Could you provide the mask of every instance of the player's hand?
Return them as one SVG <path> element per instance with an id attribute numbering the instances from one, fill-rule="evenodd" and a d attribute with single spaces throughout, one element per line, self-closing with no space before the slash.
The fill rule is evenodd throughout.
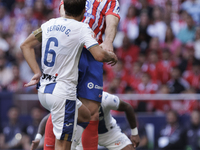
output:
<path id="1" fill-rule="evenodd" d="M 36 73 L 38 74 L 35 74 L 32 78 L 30 82 L 24 85 L 26 87 L 30 86 L 35 85 L 39 82 L 41 75 L 41 73 Z"/>
<path id="2" fill-rule="evenodd" d="M 40 142 L 40 140 L 38 139 L 34 140 L 33 139 L 30 150 L 34 150 L 37 149 L 38 146 Z"/>
<path id="3" fill-rule="evenodd" d="M 139 143 L 140 143 L 140 139 L 139 135 L 132 135 L 131 137 L 131 141 L 134 148 L 138 147 Z"/>
<path id="4" fill-rule="evenodd" d="M 108 65 L 114 66 L 117 62 L 118 60 L 116 55 L 112 52 L 109 53 L 113 56 L 112 57 L 111 61 L 108 62 Z"/>
<path id="5" fill-rule="evenodd" d="M 110 42 L 104 41 L 104 42 L 100 44 L 100 47 L 105 50 L 110 52 L 114 52 L 114 50 L 112 42 Z"/>

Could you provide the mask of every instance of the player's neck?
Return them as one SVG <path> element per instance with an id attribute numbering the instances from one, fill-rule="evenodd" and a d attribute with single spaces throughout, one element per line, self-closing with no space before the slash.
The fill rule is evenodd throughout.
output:
<path id="1" fill-rule="evenodd" d="M 82 20 L 82 16 L 78 16 L 76 17 L 65 15 L 65 18 L 69 19 L 73 19 L 77 21 L 81 21 Z"/>

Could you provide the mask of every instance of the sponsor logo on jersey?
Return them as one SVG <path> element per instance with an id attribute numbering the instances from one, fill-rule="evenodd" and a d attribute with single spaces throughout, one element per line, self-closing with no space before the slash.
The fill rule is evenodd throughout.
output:
<path id="1" fill-rule="evenodd" d="M 90 90 L 91 89 L 94 88 L 94 84 L 91 82 L 89 82 L 87 86 Z"/>
<path id="2" fill-rule="evenodd" d="M 96 88 L 94 89 L 99 89 L 103 90 L 103 86 L 95 85 L 91 82 L 90 81 L 87 85 L 88 88 L 91 89 Z M 102 95 L 99 95 L 99 97 L 102 97 Z"/>
<path id="3" fill-rule="evenodd" d="M 56 82 L 56 79 L 58 75 L 56 72 L 55 76 L 50 75 L 48 74 L 44 74 L 43 72 L 42 77 L 42 79 L 49 80 L 49 81 L 53 80 L 53 82 Z"/>
<path id="4" fill-rule="evenodd" d="M 103 86 L 95 85 L 95 89 L 102 89 L 103 91 Z"/>

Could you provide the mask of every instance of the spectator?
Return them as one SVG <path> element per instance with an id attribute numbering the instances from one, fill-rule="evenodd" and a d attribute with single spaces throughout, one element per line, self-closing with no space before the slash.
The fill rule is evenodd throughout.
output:
<path id="1" fill-rule="evenodd" d="M 159 39 L 156 37 L 152 37 L 154 38 L 151 38 L 149 45 L 149 47 L 147 51 L 147 56 L 150 52 L 154 52 L 158 54 L 159 60 L 161 58 L 161 54 L 162 52 L 160 48 Z"/>
<path id="2" fill-rule="evenodd" d="M 137 23 L 138 23 L 137 17 L 136 15 L 137 11 L 136 13 L 136 8 L 132 5 L 130 6 L 129 6 L 127 14 L 125 19 L 120 22 L 120 28 L 128 37 L 131 41 L 131 42 L 135 40 L 138 36 L 138 32 L 139 32 Z"/>
<path id="3" fill-rule="evenodd" d="M 199 25 L 200 23 L 200 8 L 199 10 L 200 6 L 200 1 L 198 0 L 188 0 L 184 2 L 183 2 L 181 6 L 182 9 L 187 11 L 192 17 L 196 24 Z"/>
<path id="4" fill-rule="evenodd" d="M 139 9 L 139 14 L 140 16 L 142 12 L 145 11 L 147 12 L 148 16 L 148 17 L 151 21 L 152 17 L 152 15 L 153 9 L 150 5 L 148 1 L 150 0 L 140 0 L 141 6 L 140 11 Z"/>
<path id="5" fill-rule="evenodd" d="M 141 82 L 138 85 L 136 89 L 137 93 L 142 94 L 154 94 L 156 93 L 158 89 L 158 85 L 157 82 L 151 80 L 150 75 L 147 73 L 143 73 L 141 78 Z M 156 111 L 155 110 L 155 101 L 153 100 L 148 100 L 145 105 L 146 109 L 145 111 L 150 112 Z"/>
<path id="6" fill-rule="evenodd" d="M 171 108 L 171 101 L 167 100 L 158 100 L 160 101 L 156 101 L 155 106 L 156 112 L 159 113 L 164 113 L 168 112 Z M 170 90 L 168 86 L 164 84 L 162 84 L 157 93 L 160 94 L 169 94 L 170 92 Z"/>
<path id="7" fill-rule="evenodd" d="M 147 29 L 148 34 L 153 37 L 158 37 L 159 41 L 162 42 L 163 42 L 165 38 L 166 24 L 162 21 L 163 19 L 162 17 L 163 15 L 160 7 L 157 6 L 153 8 L 153 23 L 150 25 L 149 26 Z"/>
<path id="8" fill-rule="evenodd" d="M 148 73 L 150 76 L 152 80 L 153 81 L 158 82 L 159 79 L 158 74 L 157 64 L 158 62 L 158 56 L 156 52 L 152 51 L 149 55 L 148 59 L 148 63 L 147 61 L 144 65 L 143 63 L 142 69 L 143 71 Z"/>
<path id="9" fill-rule="evenodd" d="M 195 62 L 194 64 L 193 62 L 192 70 L 185 71 L 183 75 L 184 79 L 188 81 L 188 82 L 191 86 L 191 87 L 195 89 L 195 90 L 200 92 L 200 66 L 199 62 Z"/>
<path id="10" fill-rule="evenodd" d="M 142 72 L 141 67 L 141 63 L 137 61 L 137 62 L 134 63 L 132 69 L 130 69 L 129 76 L 129 78 L 128 85 L 135 90 L 138 86 L 138 85 L 141 81 Z"/>
<path id="11" fill-rule="evenodd" d="M 196 31 L 196 34 L 194 44 L 194 57 L 199 60 L 200 60 L 200 27 L 198 27 Z"/>
<path id="12" fill-rule="evenodd" d="M 179 67 L 181 70 L 181 72 L 184 72 L 186 70 L 192 70 L 192 68 L 193 62 L 194 64 L 196 60 L 194 56 L 194 49 L 192 44 L 187 44 L 183 46 L 182 49 L 182 53 L 181 57 L 182 56 L 179 62 Z"/>
<path id="13" fill-rule="evenodd" d="M 116 50 L 116 53 L 118 57 L 118 59 L 122 60 L 122 61 L 125 65 L 126 68 L 130 68 L 131 64 L 137 60 L 139 52 L 139 47 L 135 45 L 131 44 L 130 39 L 129 40 L 128 36 L 124 36 L 122 47 L 121 47 Z"/>
<path id="14" fill-rule="evenodd" d="M 170 53 L 171 54 L 169 50 L 168 49 L 164 49 L 166 50 L 163 50 L 162 55 L 162 60 L 159 61 L 157 65 L 158 74 L 159 80 L 160 80 L 162 84 L 166 84 L 168 80 L 169 81 L 170 79 L 170 74 L 171 68 L 175 66 L 176 64 L 172 59 L 171 61 L 171 57 Z"/>
<path id="15" fill-rule="evenodd" d="M 187 149 L 196 150 L 200 150 L 200 133 L 199 135 L 200 131 L 200 114 L 198 110 L 194 110 L 191 112 L 190 119 L 190 125 L 187 127 L 186 132 L 186 133 Z"/>
<path id="16" fill-rule="evenodd" d="M 140 17 L 139 30 L 139 34 L 136 40 L 135 39 L 135 44 L 140 47 L 140 52 L 146 53 L 147 47 L 148 49 L 149 43 L 151 38 L 147 32 L 147 28 L 149 24 L 149 20 L 148 15 L 146 11 L 142 11 L 144 12 L 141 12 Z"/>
<path id="17" fill-rule="evenodd" d="M 158 89 L 158 85 L 157 83 L 152 81 L 150 75 L 147 73 L 143 73 L 141 78 L 141 82 L 138 84 L 137 89 L 136 89 L 139 94 L 152 94 L 156 93 Z"/>
<path id="18" fill-rule="evenodd" d="M 31 114 L 32 122 L 27 126 L 25 127 L 24 131 L 26 135 L 26 142 L 22 143 L 25 145 L 23 145 L 26 149 L 30 149 L 31 142 L 34 140 L 37 133 L 39 124 L 42 118 L 43 118 L 41 109 L 38 107 L 34 107 L 33 109 L 32 107 Z M 41 149 L 42 149 L 43 145 L 42 142 L 38 148 Z"/>
<path id="19" fill-rule="evenodd" d="M 32 71 L 28 65 L 26 61 L 25 61 L 21 51 L 17 50 L 17 52 L 15 54 L 16 62 L 19 66 L 20 77 L 24 82 L 28 83 L 32 77 L 33 76 L 33 72 Z"/>
<path id="20" fill-rule="evenodd" d="M 1 49 L 0 52 L 0 91 L 2 90 L 6 90 L 8 85 L 9 84 L 10 84 L 13 79 L 12 69 L 6 66 L 6 59 L 5 54 Z"/>
<path id="21" fill-rule="evenodd" d="M 180 30 L 180 31 L 177 36 L 178 39 L 184 44 L 189 43 L 187 42 L 192 42 L 195 38 L 195 28 L 193 19 L 188 13 L 186 21 L 187 23 L 187 27 L 184 28 Z"/>
<path id="22" fill-rule="evenodd" d="M 170 24 L 172 28 L 174 35 L 177 36 L 180 31 L 181 30 L 187 26 L 186 22 L 187 16 L 188 15 L 186 11 L 180 10 L 178 13 L 177 19 L 172 20 Z"/>
<path id="23" fill-rule="evenodd" d="M 170 93 L 180 93 L 190 88 L 190 86 L 188 82 L 184 79 L 181 77 L 181 72 L 179 68 L 178 67 L 174 67 L 171 72 L 171 78 L 167 83 L 167 84 L 170 89 Z"/>
<path id="24" fill-rule="evenodd" d="M 25 6 L 25 0 L 16 0 L 16 3 L 14 5 L 13 13 L 16 18 L 20 18 L 23 17 L 24 13 L 23 15 Z"/>
<path id="25" fill-rule="evenodd" d="M 19 108 L 15 106 L 13 106 L 9 108 L 8 113 L 8 122 L 3 123 L 2 128 L 2 133 L 0 135 L 0 139 L 4 140 L 2 141 L 1 142 L 0 149 L 21 149 L 22 147 L 21 143 L 22 141 L 22 130 L 23 126 L 19 120 L 18 118 L 19 116 Z"/>
<path id="26" fill-rule="evenodd" d="M 178 120 L 178 115 L 176 111 L 172 110 L 170 110 L 166 115 L 166 122 L 167 122 L 165 127 L 164 128 L 160 130 L 160 134 L 158 140 L 158 149 L 161 150 L 183 150 L 185 146 L 184 143 L 185 145 L 184 133 L 183 129 Z"/>
<path id="27" fill-rule="evenodd" d="M 170 52 L 174 58 L 175 59 L 179 57 L 181 52 L 181 42 L 177 39 L 176 39 L 174 35 L 171 27 L 169 26 L 168 26 L 166 31 L 165 40 L 162 44 L 161 42 L 161 48 L 164 49 L 169 49 Z"/>
<path id="28" fill-rule="evenodd" d="M 10 22 L 10 18 L 8 14 L 9 14 L 6 9 L 5 5 L 4 4 L 0 2 L 0 24 L 2 25 L 2 29 L 4 32 L 8 31 L 9 26 Z"/>

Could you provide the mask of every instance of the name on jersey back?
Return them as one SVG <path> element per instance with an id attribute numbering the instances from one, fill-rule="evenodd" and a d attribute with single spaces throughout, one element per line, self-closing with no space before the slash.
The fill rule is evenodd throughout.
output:
<path id="1" fill-rule="evenodd" d="M 71 30 L 66 28 L 66 26 L 62 25 L 51 25 L 53 26 L 49 26 L 47 29 L 47 33 L 49 33 L 53 31 L 63 32 L 64 33 L 68 36 L 70 35 L 68 34 L 72 31 Z"/>

